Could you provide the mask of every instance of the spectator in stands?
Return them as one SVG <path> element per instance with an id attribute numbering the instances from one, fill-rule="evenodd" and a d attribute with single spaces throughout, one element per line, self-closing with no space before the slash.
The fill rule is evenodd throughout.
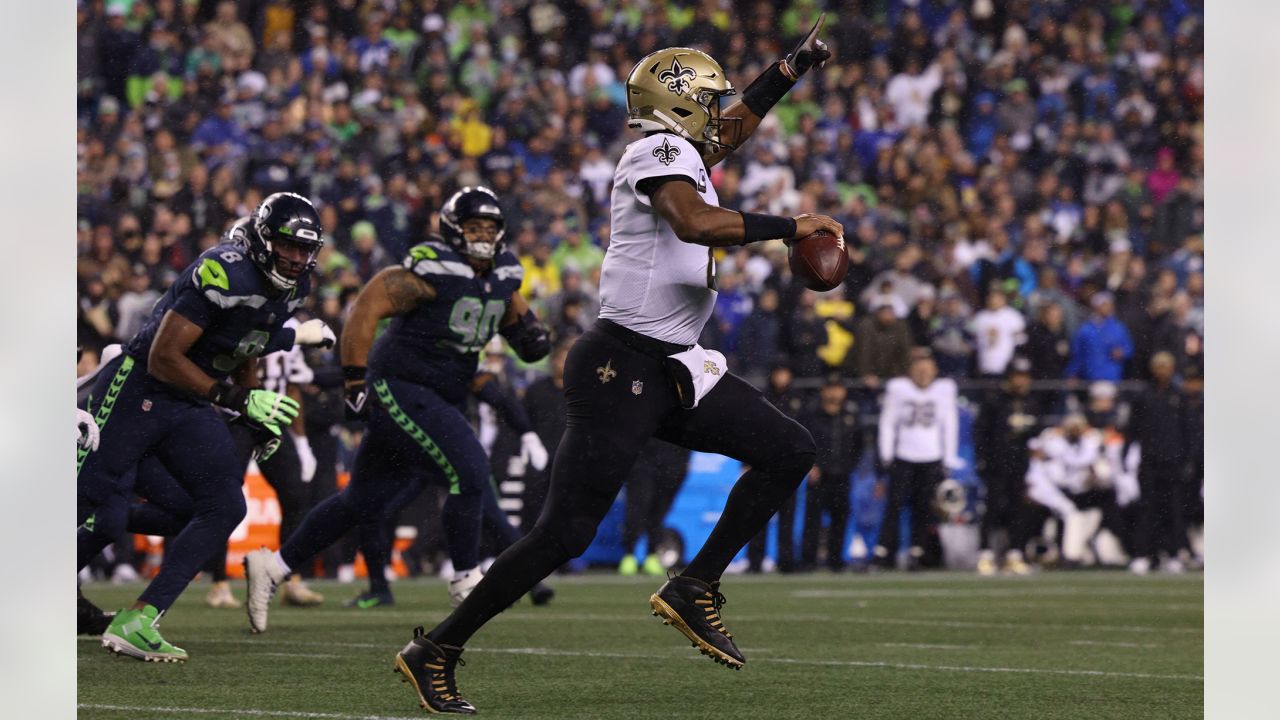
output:
<path id="1" fill-rule="evenodd" d="M 877 389 L 891 378 L 906 375 L 911 345 L 910 335 L 905 322 L 896 316 L 893 302 L 889 298 L 881 297 L 874 301 L 871 315 L 862 319 L 855 328 L 856 372 L 870 389 Z"/>
<path id="2" fill-rule="evenodd" d="M 974 315 L 970 329 L 977 342 L 976 365 L 979 375 L 994 378 L 1002 378 L 1018 346 L 1025 342 L 1025 320 L 1021 313 L 1008 306 L 1008 299 L 1004 292 L 994 288 L 988 292 L 985 308 Z"/>
<path id="3" fill-rule="evenodd" d="M 1133 343 L 1125 326 L 1114 316 L 1115 306 L 1114 297 L 1111 293 L 1103 291 L 1094 294 L 1090 301 L 1093 313 L 1077 332 L 1072 341 L 1071 354 L 1065 371 L 1066 377 L 1088 381 L 1101 380 L 1117 381 L 1122 379 L 1125 361 L 1133 354 Z"/>

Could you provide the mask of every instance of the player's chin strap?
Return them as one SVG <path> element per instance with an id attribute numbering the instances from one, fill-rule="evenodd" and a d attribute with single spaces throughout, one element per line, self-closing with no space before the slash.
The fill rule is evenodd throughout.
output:
<path id="1" fill-rule="evenodd" d="M 499 332 L 510 344 L 522 361 L 527 362 L 535 362 L 545 357 L 550 353 L 551 345 L 549 334 L 545 326 L 539 322 L 532 310 L 527 310 L 525 314 L 519 317 L 516 322 L 500 329 Z"/>

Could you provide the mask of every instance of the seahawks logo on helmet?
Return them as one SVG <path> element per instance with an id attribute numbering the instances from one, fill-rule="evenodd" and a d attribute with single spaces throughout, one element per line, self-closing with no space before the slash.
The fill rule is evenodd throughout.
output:
<path id="1" fill-rule="evenodd" d="M 658 160 L 666 166 L 671 165 L 675 158 L 681 152 L 679 147 L 671 146 L 666 138 L 664 138 L 662 146 L 655 148 L 652 153 Z"/>
<path id="2" fill-rule="evenodd" d="M 661 72 L 658 77 L 659 81 L 665 83 L 668 90 L 675 94 L 683 96 L 688 90 L 693 79 L 697 77 L 695 69 L 682 66 L 678 58 L 673 58 L 672 67 Z"/>

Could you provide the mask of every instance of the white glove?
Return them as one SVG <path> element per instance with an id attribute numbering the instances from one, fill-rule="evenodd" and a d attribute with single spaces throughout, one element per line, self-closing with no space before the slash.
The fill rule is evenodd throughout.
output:
<path id="1" fill-rule="evenodd" d="M 314 478 L 317 467 L 317 461 L 309 443 L 308 439 L 305 435 L 290 433 L 294 443 L 300 463 L 301 473 L 301 478 L 304 483 L 309 482 Z"/>
<path id="2" fill-rule="evenodd" d="M 336 336 L 332 330 L 322 319 L 312 319 L 300 324 L 295 330 L 295 344 L 305 346 L 318 346 L 324 348 L 332 348 L 336 343 Z"/>
<path id="3" fill-rule="evenodd" d="M 542 471 L 547 467 L 549 456 L 548 452 L 536 433 L 532 431 L 524 433 L 521 437 L 521 456 L 523 460 L 537 471 Z"/>
<path id="4" fill-rule="evenodd" d="M 87 411 L 77 408 L 76 412 L 77 424 L 77 444 L 78 448 L 94 451 L 98 450 L 100 439 L 99 428 L 93 416 Z"/>
<path id="5" fill-rule="evenodd" d="M 966 461 L 962 458 L 958 456 L 953 456 L 944 460 L 944 464 L 947 469 L 953 471 L 959 471 L 964 469 L 967 465 Z"/>

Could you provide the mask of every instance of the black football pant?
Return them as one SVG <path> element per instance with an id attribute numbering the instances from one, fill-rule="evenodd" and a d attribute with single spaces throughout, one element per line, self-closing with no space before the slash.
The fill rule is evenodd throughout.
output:
<path id="1" fill-rule="evenodd" d="M 1025 551 L 1025 546 L 1035 529 L 1025 498 L 1025 473 L 1005 470 L 995 470 L 983 478 L 986 487 L 985 510 L 981 523 L 980 548 L 985 550 L 991 548 L 991 538 L 998 530 L 1005 530 L 1008 535 L 1008 550 Z"/>
<path id="2" fill-rule="evenodd" d="M 511 605 L 556 568 L 587 549 L 650 436 L 690 449 L 727 455 L 749 466 L 730 492 L 725 509 L 704 545 L 682 574 L 708 582 L 717 581 L 736 553 L 762 528 L 812 467 L 816 449 L 808 431 L 770 404 L 759 391 L 735 375 L 726 374 L 695 409 L 685 410 L 663 360 L 685 349 L 642 336 L 603 319 L 572 346 L 564 369 L 568 424 L 553 463 L 549 493 L 543 512 L 529 533 L 496 559 L 488 574 L 458 609 L 428 634 L 434 641 L 461 646 L 492 617 Z"/>
<path id="3" fill-rule="evenodd" d="M 792 493 L 782 504 L 777 511 L 777 552 L 776 561 L 778 572 L 790 572 L 796 569 L 796 559 L 794 543 L 794 530 L 796 493 Z M 761 570 L 766 551 L 767 523 L 749 542 L 747 552 L 749 566 L 752 572 Z"/>
<path id="4" fill-rule="evenodd" d="M 888 498 L 884 517 L 878 537 L 876 557 L 891 564 L 899 545 L 900 527 L 900 511 L 904 506 L 909 508 L 911 548 L 928 548 L 930 532 L 935 522 L 932 509 L 932 502 L 937 485 L 943 480 L 944 474 L 941 462 L 914 463 L 896 459 L 890 466 Z M 881 557 L 880 548 L 886 550 L 889 555 Z"/>
<path id="5" fill-rule="evenodd" d="M 1151 557 L 1159 551 L 1175 557 L 1179 550 L 1188 547 L 1185 498 L 1190 490 L 1185 476 L 1186 464 L 1143 458 L 1139 466 L 1138 477 L 1140 489 L 1138 522 L 1134 537 L 1134 557 Z"/>
<path id="6" fill-rule="evenodd" d="M 801 557 L 805 566 L 815 565 L 823 513 L 829 517 L 828 531 L 826 540 L 827 566 L 833 569 L 844 568 L 844 540 L 850 513 L 850 469 L 832 469 L 823 471 L 817 484 L 807 483 L 801 546 Z"/>
<path id="7" fill-rule="evenodd" d="M 647 552 L 652 555 L 662 536 L 663 523 L 685 478 L 690 454 L 687 450 L 658 440 L 649 440 L 641 453 L 626 484 L 627 491 L 622 532 L 622 543 L 625 553 L 632 554 L 642 533 L 647 539 Z"/>
<path id="8" fill-rule="evenodd" d="M 313 506 L 311 485 L 302 480 L 300 460 L 291 434 L 286 430 L 280 437 L 281 443 L 277 449 L 267 460 L 257 462 L 263 477 L 276 493 L 281 512 L 281 522 L 278 542 L 283 545 Z M 240 422 L 229 422 L 229 426 L 238 453 L 237 457 L 247 470 L 255 446 L 268 438 L 266 431 L 257 431 Z M 203 569 L 211 574 L 214 581 L 226 581 L 227 548 L 224 546 Z"/>

